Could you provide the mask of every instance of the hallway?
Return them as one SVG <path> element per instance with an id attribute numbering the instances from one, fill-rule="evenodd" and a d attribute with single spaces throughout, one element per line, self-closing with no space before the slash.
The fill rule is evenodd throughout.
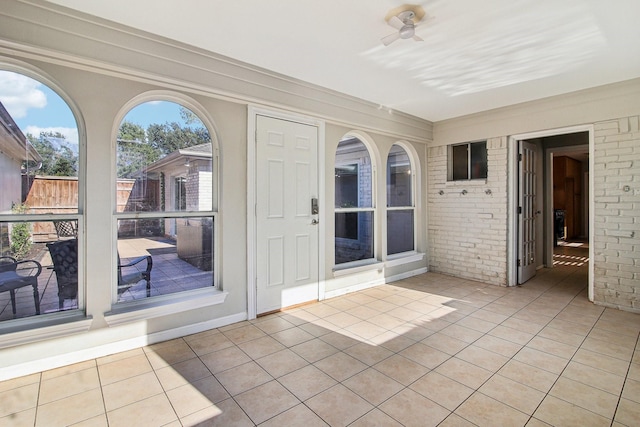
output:
<path id="1" fill-rule="evenodd" d="M 537 276 L 521 287 L 503 288 L 430 273 L 245 322 L 0 383 L 0 425 L 25 426 L 268 426 L 565 426 L 640 426 L 640 315 L 596 306 L 587 301 L 587 262 L 567 262 L 538 272 Z M 580 248 L 563 248 L 564 254 L 580 258 Z"/>

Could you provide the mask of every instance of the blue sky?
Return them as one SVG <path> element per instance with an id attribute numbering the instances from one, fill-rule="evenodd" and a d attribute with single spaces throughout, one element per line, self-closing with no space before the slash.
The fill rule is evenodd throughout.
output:
<path id="1" fill-rule="evenodd" d="M 51 89 L 35 80 L 20 74 L 0 70 L 0 100 L 24 134 L 30 133 L 37 136 L 42 131 L 61 132 L 70 144 L 77 146 L 78 142 L 78 133 L 75 118 L 65 101 Z M 145 129 L 152 123 L 177 122 L 181 125 L 185 125 L 179 114 L 179 105 L 171 102 L 159 101 L 155 102 L 148 102 L 135 107 L 128 113 L 124 119 L 141 125 Z"/>

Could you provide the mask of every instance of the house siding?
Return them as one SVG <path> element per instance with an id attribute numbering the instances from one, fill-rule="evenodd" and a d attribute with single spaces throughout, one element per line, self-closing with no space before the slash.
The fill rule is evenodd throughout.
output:
<path id="1" fill-rule="evenodd" d="M 634 116 L 600 122 L 595 125 L 594 178 L 595 221 L 594 228 L 594 299 L 597 304 L 633 311 L 640 312 L 640 233 L 640 143 L 640 116 Z"/>

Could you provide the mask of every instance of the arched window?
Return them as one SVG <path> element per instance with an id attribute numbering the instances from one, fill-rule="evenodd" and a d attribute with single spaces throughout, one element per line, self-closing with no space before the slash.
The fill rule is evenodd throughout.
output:
<path id="1" fill-rule="evenodd" d="M 356 138 L 351 137 L 340 141 L 336 151 L 335 166 L 335 265 L 356 261 L 374 258 L 374 202 L 373 197 L 374 171 L 368 149 L 363 142 Z"/>
<path id="2" fill-rule="evenodd" d="M 405 149 L 397 144 L 393 144 L 387 159 L 387 256 L 415 250 L 415 209 L 413 184 L 414 176 L 410 157 Z"/>
<path id="3" fill-rule="evenodd" d="M 175 102 L 164 100 L 155 100 L 142 103 L 129 110 L 120 124 L 116 140 L 116 205 L 118 263 L 117 270 L 118 281 L 114 299 L 119 303 L 215 286 L 215 243 L 217 145 L 208 126 L 193 110 Z"/>
<path id="4" fill-rule="evenodd" d="M 78 123 L 69 105 L 46 79 L 9 69 L 0 72 L 0 321 L 84 308 L 84 292 L 78 246 L 82 232 L 82 143 L 79 139 Z M 64 266 L 59 262 L 62 252 L 68 261 Z"/>

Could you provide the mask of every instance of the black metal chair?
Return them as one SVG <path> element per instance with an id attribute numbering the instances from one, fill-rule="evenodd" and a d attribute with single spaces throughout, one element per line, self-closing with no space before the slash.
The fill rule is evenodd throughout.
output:
<path id="1" fill-rule="evenodd" d="M 59 240 L 66 239 L 73 239 L 77 238 L 77 221 L 73 220 L 67 221 L 53 221 L 56 231 Z"/>
<path id="2" fill-rule="evenodd" d="M 21 287 L 32 286 L 35 305 L 36 310 L 36 314 L 40 315 L 40 304 L 38 286 L 38 277 L 42 271 L 41 265 L 38 261 L 32 260 L 24 260 L 18 261 L 14 258 L 9 256 L 2 256 L 0 259 L 0 292 L 10 292 L 13 316 L 16 317 L 16 304 L 15 291 Z M 33 265 L 30 267 L 24 267 L 30 264 Z"/>
<path id="3" fill-rule="evenodd" d="M 68 240 L 62 240 L 46 244 L 51 256 L 53 267 L 56 275 L 58 290 L 59 308 L 63 309 L 65 299 L 77 299 L 78 289 L 78 262 L 77 239 L 72 239 Z"/>
<path id="4" fill-rule="evenodd" d="M 121 260 L 118 252 L 117 258 L 118 262 L 118 267 L 117 271 L 118 275 L 118 294 L 121 294 L 141 280 L 146 280 L 146 285 L 147 297 L 151 297 L 151 287 L 150 283 L 151 279 L 151 272 L 153 265 L 153 260 L 150 255 L 138 257 L 131 260 L 125 264 L 121 264 Z M 123 274 L 122 269 L 125 268 L 134 267 L 146 259 L 146 269 L 143 271 L 138 270 L 138 268 L 132 268 L 130 273 Z"/>

